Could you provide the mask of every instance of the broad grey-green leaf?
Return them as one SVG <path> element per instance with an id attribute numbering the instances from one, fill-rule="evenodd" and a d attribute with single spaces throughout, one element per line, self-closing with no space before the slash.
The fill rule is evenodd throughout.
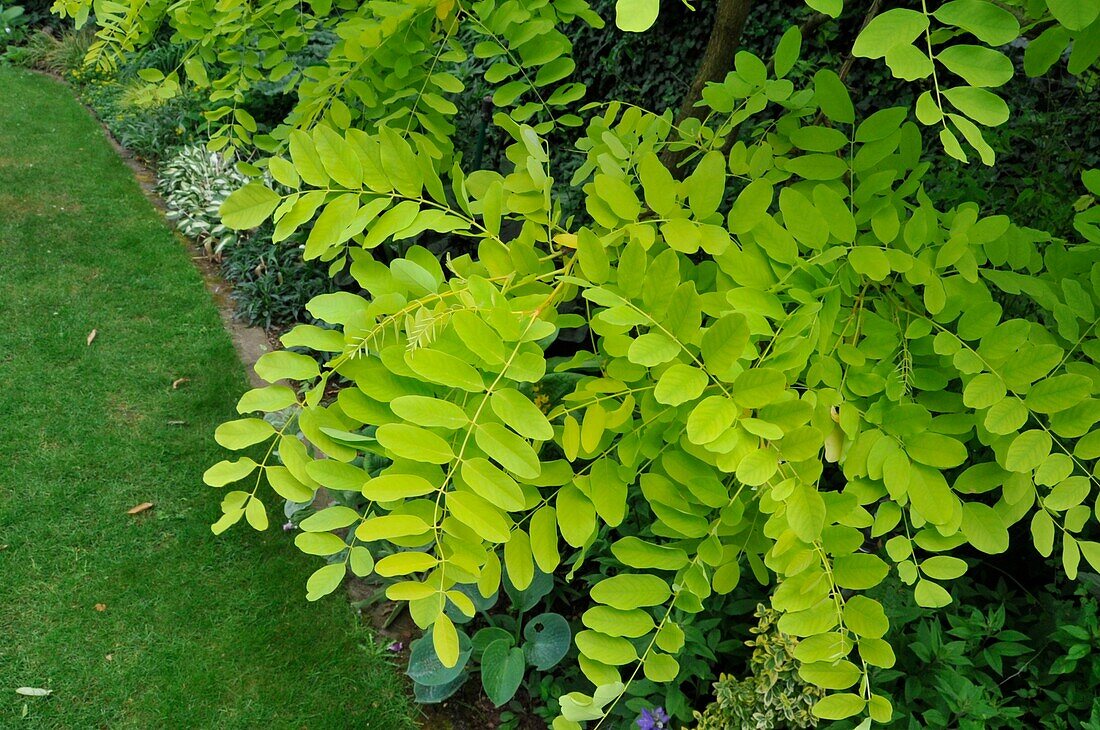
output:
<path id="1" fill-rule="evenodd" d="M 524 630 L 524 640 L 523 653 L 528 661 L 539 671 L 547 671 L 561 661 L 569 650 L 571 635 L 569 624 L 561 614 L 546 612 L 527 620 Z"/>
<path id="2" fill-rule="evenodd" d="M 482 685 L 487 697 L 498 708 L 512 699 L 522 682 L 525 671 L 525 662 L 523 650 L 514 646 L 511 639 L 501 638 L 494 641 L 485 648 L 481 660 L 481 673 Z"/>

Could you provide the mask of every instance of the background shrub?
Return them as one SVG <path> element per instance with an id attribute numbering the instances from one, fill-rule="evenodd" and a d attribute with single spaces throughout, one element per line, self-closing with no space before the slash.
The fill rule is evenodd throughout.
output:
<path id="1" fill-rule="evenodd" d="M 311 320 L 305 308 L 308 302 L 317 295 L 336 290 L 339 285 L 327 275 L 327 266 L 301 259 L 304 235 L 297 235 L 277 243 L 271 243 L 271 227 L 264 227 L 223 248 L 221 263 L 223 275 L 232 283 L 238 316 L 251 325 L 280 329 L 292 323 Z"/>
<path id="2" fill-rule="evenodd" d="M 182 233 L 203 245 L 210 254 L 220 254 L 226 246 L 235 245 L 240 237 L 238 233 L 227 228 L 221 223 L 219 209 L 229 195 L 248 181 L 248 177 L 236 171 L 234 157 L 207 151 L 203 145 L 188 145 L 177 151 L 158 171 L 158 189 L 166 203 L 168 218 L 174 222 Z"/>

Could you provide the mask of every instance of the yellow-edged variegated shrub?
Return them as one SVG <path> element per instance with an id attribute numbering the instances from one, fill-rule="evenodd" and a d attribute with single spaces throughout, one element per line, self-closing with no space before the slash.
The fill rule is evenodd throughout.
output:
<path id="1" fill-rule="evenodd" d="M 556 730 L 605 725 L 633 681 L 673 682 L 689 620 L 745 579 L 771 585 L 779 632 L 794 637 L 800 677 L 828 691 L 812 708 L 818 718 L 888 722 L 892 707 L 870 679 L 874 668 L 894 664 L 884 606 L 864 594 L 895 571 L 923 607 L 945 606 L 949 582 L 967 571 L 959 551 L 1004 552 L 1012 529 L 1045 557 L 1057 551 L 1070 578 L 1083 559 L 1100 571 L 1093 513 L 1100 453 L 1097 307 L 1100 303 L 1099 217 L 1088 196 L 1079 201 L 1078 241 L 1059 240 L 963 202 L 933 200 L 925 193 L 922 130 L 903 106 L 858 115 L 841 78 L 829 68 L 788 79 L 800 51 L 798 29 L 786 33 L 769 63 L 742 50 L 729 77 L 705 90 L 700 117 L 683 123 L 610 100 L 577 109 L 565 22 L 600 23 L 582 1 L 207 3 L 98 10 L 104 58 L 168 21 L 190 46 L 186 73 L 227 105 L 214 116 L 227 122 L 214 144 L 254 144 L 272 154 L 260 163 L 274 182 L 245 185 L 222 208 L 226 224 L 243 230 L 272 219 L 277 241 L 310 224 L 304 255 L 349 272 L 362 291 L 321 295 L 308 308 L 325 326 L 299 325 L 281 339 L 290 350 L 264 355 L 255 370 L 272 385 L 245 393 L 236 419 L 216 430 L 221 446 L 265 455 L 222 461 L 206 473 L 207 484 L 228 490 L 215 533 L 242 521 L 264 530 L 274 498 L 310 503 L 318 488 L 363 495 L 365 507 L 330 506 L 303 520 L 296 546 L 325 560 L 305 585 L 311 601 L 333 592 L 349 574 L 379 577 L 429 636 L 440 671 L 461 666 L 471 655 L 462 620 L 507 580 L 520 591 L 546 573 L 588 595 L 574 641 L 584 682 L 561 696 Z M 485 75 L 496 86 L 497 124 L 510 139 L 504 172 L 465 170 L 453 143 L 454 94 L 464 87 L 450 69 L 471 55 L 496 59 Z M 1009 38 L 1001 6 L 978 0 L 954 0 L 933 15 L 956 30 L 929 32 L 929 13 L 887 8 L 856 43 L 857 55 L 882 57 L 900 77 L 925 62 L 892 44 L 883 27 L 907 20 L 929 48 L 965 31 L 990 44 Z M 299 102 L 284 126 L 261 138 L 236 101 L 254 81 L 284 72 L 285 52 L 321 26 L 340 37 L 327 62 L 294 80 Z M 547 135 L 577 127 L 582 163 L 570 180 L 554 179 L 560 155 Z M 973 90 L 935 93 L 981 124 L 998 123 L 980 110 L 995 104 L 967 75 Z M 1049 27 L 1036 42 L 1049 44 L 1067 4 L 1026 4 Z M 620 1 L 620 25 L 645 26 L 630 10 L 656 15 L 656 4 Z M 542 666 L 537 657 L 503 647 L 499 666 Z M 567 218 L 558 199 L 563 189 L 581 191 L 583 212 Z M 1076 12 L 1065 36 L 1093 33 L 1097 23 Z M 570 384 L 561 398 L 541 393 L 548 376 Z M 684 169 L 669 170 L 666 153 L 686 151 Z M 974 145 L 965 117 L 945 116 Z M 1100 175 L 1091 171 L 1083 182 L 1100 196 Z M 917 101 L 917 119 L 929 124 L 928 101 Z M 443 258 L 420 244 L 445 242 Z M 62 5 L 77 16 L 87 3 Z"/>

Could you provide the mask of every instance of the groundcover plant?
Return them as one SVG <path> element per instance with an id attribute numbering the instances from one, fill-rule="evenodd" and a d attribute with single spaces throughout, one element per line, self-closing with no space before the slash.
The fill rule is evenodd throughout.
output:
<path id="1" fill-rule="evenodd" d="M 811 710 L 818 719 L 889 722 L 893 708 L 872 680 L 875 669 L 893 666 L 886 611 L 868 592 L 894 572 L 925 608 L 949 604 L 948 583 L 968 570 L 963 551 L 997 554 L 1028 534 L 1042 557 L 1060 551 L 1064 573 L 1075 578 L 1082 559 L 1100 571 L 1093 506 L 1100 446 L 1096 322 L 1100 291 L 1100 171 L 1086 172 L 1072 240 L 1062 240 L 959 200 L 933 200 L 925 191 L 928 144 L 972 165 L 995 163 L 982 129 L 1008 123 L 1012 113 L 996 91 L 1018 71 L 999 47 L 1025 39 L 1024 73 L 1038 76 L 1063 61 L 1071 74 L 1091 75 L 1100 47 L 1098 0 L 956 0 L 938 5 L 875 3 L 851 51 L 916 88 L 914 108 L 852 99 L 838 69 L 800 63 L 801 32 L 792 25 L 764 58 L 738 50 L 731 73 L 705 87 L 691 114 L 681 119 L 610 100 L 585 100 L 570 57 L 569 28 L 603 22 L 583 1 L 185 2 L 94 6 L 100 33 L 89 60 L 107 66 L 167 25 L 188 49 L 179 74 L 146 73 L 157 94 L 172 95 L 184 83 L 207 89 L 221 125 L 212 143 L 258 154 L 244 170 L 257 176 L 221 208 L 226 226 L 245 230 L 272 220 L 277 242 L 312 222 L 303 255 L 351 274 L 362 290 L 318 295 L 307 308 L 320 324 L 296 326 L 255 368 L 271 386 L 250 391 L 214 436 L 225 448 L 252 453 L 211 466 L 206 483 L 228 490 L 215 533 L 242 521 L 264 530 L 275 502 L 309 503 L 323 486 L 339 500 L 302 521 L 295 545 L 326 560 L 305 585 L 310 601 L 331 593 L 350 575 L 378 577 L 426 633 L 413 657 L 435 667 L 419 673 L 425 700 L 455 691 L 476 652 L 485 689 L 498 705 L 513 696 L 528 671 L 547 671 L 566 656 L 560 614 L 471 638 L 463 627 L 505 587 L 518 596 L 538 582 L 580 597 L 570 660 L 579 667 L 556 693 L 556 729 L 615 723 L 632 686 L 672 684 L 685 669 L 685 636 L 696 619 L 745 580 L 768 584 L 779 631 L 797 638 L 798 675 L 821 689 Z M 469 170 L 455 150 L 457 95 L 471 57 L 481 62 L 507 145 L 505 170 Z M 238 102 L 253 84 L 291 75 L 298 102 L 283 123 L 265 135 Z M 285 58 L 323 28 L 339 37 L 324 63 L 298 72 Z M 657 0 L 618 0 L 616 21 L 623 31 L 642 32 L 659 20 Z M 90 2 L 59 0 L 58 9 L 84 22 Z M 842 0 L 806 0 L 817 12 L 837 16 Z M 565 156 L 582 158 L 568 181 L 555 174 Z M 565 213 L 564 193 L 580 197 L 583 209 Z"/>

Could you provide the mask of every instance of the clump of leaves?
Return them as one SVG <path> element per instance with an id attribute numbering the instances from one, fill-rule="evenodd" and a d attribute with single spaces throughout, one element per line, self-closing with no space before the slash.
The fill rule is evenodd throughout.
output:
<path id="1" fill-rule="evenodd" d="M 339 289 L 337 283 L 326 275 L 326 268 L 314 262 L 302 261 L 302 235 L 275 243 L 271 241 L 271 226 L 265 226 L 241 238 L 222 250 L 221 265 L 222 274 L 232 283 L 237 316 L 249 324 L 266 328 L 281 327 L 308 318 L 307 305 L 315 296 Z"/>
<path id="2" fill-rule="evenodd" d="M 24 7 L 20 5 L 0 3 L 0 54 L 8 47 L 20 42 L 25 34 L 26 19 Z"/>
<path id="3" fill-rule="evenodd" d="M 178 229 L 185 235 L 204 245 L 210 253 L 220 254 L 224 248 L 237 242 L 240 235 L 222 224 L 219 209 L 228 196 L 247 182 L 248 178 L 236 170 L 233 156 L 207 151 L 203 145 L 196 144 L 183 147 L 158 170 L 158 189 L 165 200 L 167 210 L 166 217 L 175 222 Z"/>
<path id="4" fill-rule="evenodd" d="M 86 31 L 64 31 L 57 33 L 45 27 L 32 33 L 20 45 L 7 49 L 6 58 L 16 65 L 61 75 L 74 73 L 81 69 L 92 40 L 92 34 Z M 4 28 L 0 26 L 0 34 Z"/>
<path id="5" fill-rule="evenodd" d="M 525 591 L 542 572 L 575 591 L 577 678 L 559 698 L 555 730 L 618 722 L 633 688 L 675 683 L 685 671 L 685 637 L 696 616 L 749 579 L 769 586 L 778 631 L 798 639 L 799 675 L 827 691 L 811 708 L 819 719 L 890 723 L 895 709 L 873 677 L 896 662 L 883 603 L 867 593 L 894 572 L 922 607 L 942 608 L 952 600 L 946 586 L 969 568 L 959 554 L 1007 551 L 1011 526 L 1027 521 L 1038 553 L 1060 552 L 1065 575 L 1075 579 L 1082 559 L 1100 567 L 1091 509 L 1100 455 L 1096 318 L 1100 295 L 1100 241 L 1090 197 L 1074 220 L 1080 238 L 1063 241 L 967 203 L 930 197 L 921 125 L 932 126 L 948 155 L 966 159 L 959 134 L 985 163 L 994 159 L 981 130 L 1008 120 L 992 88 L 1005 82 L 1003 54 L 987 46 L 1017 37 L 1020 20 L 981 0 L 949 2 L 933 13 L 892 8 L 872 19 L 855 44 L 856 56 L 883 59 L 898 77 L 931 78 L 936 93 L 916 104 L 859 113 L 839 73 L 827 68 L 791 79 L 802 45 L 798 27 L 785 31 L 769 61 L 743 50 L 722 82 L 708 85 L 692 119 L 681 122 L 610 99 L 579 109 L 566 23 L 601 21 L 579 0 L 554 3 L 414 3 L 343 10 L 286 6 L 297 22 L 255 23 L 224 15 L 175 7 L 170 20 L 183 37 L 203 38 L 183 66 L 195 85 L 216 87 L 215 144 L 259 147 L 278 190 L 258 178 L 229 197 L 221 210 L 227 226 L 247 230 L 271 220 L 275 243 L 304 235 L 303 258 L 349 274 L 360 289 L 315 296 L 305 308 L 320 324 L 299 325 L 281 338 L 288 350 L 264 355 L 255 369 L 272 386 L 250 390 L 214 438 L 240 456 L 211 466 L 204 480 L 227 491 L 215 533 L 242 522 L 267 528 L 266 483 L 280 499 L 308 503 L 320 487 L 357 496 L 302 520 L 304 550 L 325 560 L 305 584 L 309 601 L 334 592 L 348 574 L 378 577 L 390 599 L 405 603 L 440 669 L 453 672 L 473 650 L 474 595 L 492 597 L 506 581 Z M 454 139 L 455 95 L 466 87 L 452 71 L 471 55 L 493 61 L 485 72 L 506 146 L 504 170 L 465 172 Z M 236 101 L 259 79 L 291 73 L 283 43 L 301 44 L 319 23 L 345 40 L 297 83 L 298 102 L 283 124 L 266 135 Z M 1096 13 L 1028 3 L 1032 29 L 1074 42 L 1070 71 L 1081 63 Z M 152 7 L 135 24 L 110 14 L 91 56 L 101 62 L 160 21 Z M 639 31 L 656 19 L 656 2 L 618 2 L 620 26 Z M 570 373 L 572 387 L 546 411 L 532 397 L 549 373 Z M 446 235 L 467 253 L 440 257 L 421 244 Z M 556 180 L 554 160 L 569 152 L 581 159 L 569 181 Z M 220 43 L 245 33 L 256 47 L 217 54 Z M 287 410 L 298 415 L 281 426 L 248 414 Z M 1027 301 L 1028 319 L 1004 311 L 1005 296 Z M 495 652 L 518 664 L 518 637 Z M 574 151 L 546 141 L 572 129 Z M 88 3 L 72 0 L 58 6 L 79 18 Z M 584 214 L 564 215 L 562 201 L 571 194 Z M 181 78 L 149 79 L 171 93 Z M 1082 181 L 1096 195 L 1100 181 L 1092 173 Z M 840 2 L 810 3 L 838 13 Z M 954 42 L 969 33 L 984 45 Z"/>
<path id="6" fill-rule="evenodd" d="M 813 705 L 824 696 L 824 690 L 799 676 L 798 642 L 795 638 L 782 633 L 778 628 L 779 613 L 760 604 L 755 613 L 759 620 L 757 625 L 750 630 L 756 637 L 745 643 L 753 649 L 749 665 L 749 676 L 741 680 L 723 673 L 714 685 L 715 699 L 703 712 L 695 712 L 696 730 L 771 730 L 775 728 L 800 728 L 815 727 L 818 721 L 812 712 Z"/>

